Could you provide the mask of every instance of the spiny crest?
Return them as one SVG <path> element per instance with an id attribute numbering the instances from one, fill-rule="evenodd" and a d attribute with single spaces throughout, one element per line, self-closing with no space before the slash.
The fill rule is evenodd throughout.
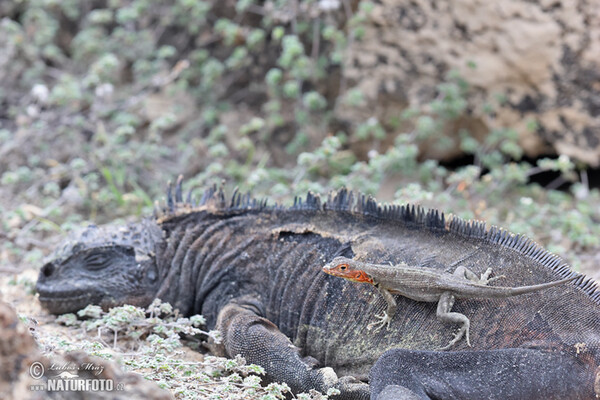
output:
<path id="1" fill-rule="evenodd" d="M 309 191 L 306 196 L 306 199 L 303 201 L 302 197 L 295 196 L 294 202 L 291 208 L 293 210 L 320 210 L 322 206 L 321 203 L 320 196 Z"/>
<path id="2" fill-rule="evenodd" d="M 319 195 L 309 192 L 304 200 L 300 197 L 295 197 L 293 205 L 289 210 L 305 210 L 324 211 L 328 210 L 333 211 L 344 212 L 405 223 L 421 224 L 433 229 L 445 229 L 445 219 L 444 214 L 435 209 L 427 210 L 420 206 L 410 205 L 400 205 L 380 204 L 370 195 L 350 191 L 344 187 L 338 190 L 330 192 L 325 203 L 321 202 Z"/>
<path id="3" fill-rule="evenodd" d="M 325 210 L 342 211 L 390 221 L 400 222 L 404 224 L 410 224 L 423 225 L 434 230 L 440 229 L 445 230 L 445 218 L 443 213 L 435 209 L 427 210 L 420 206 L 407 204 L 403 205 L 379 204 L 371 195 L 367 195 L 350 191 L 346 188 L 342 188 L 337 191 L 329 193 L 327 202 L 321 207 Z"/>
<path id="4" fill-rule="evenodd" d="M 166 206 L 155 208 L 155 217 L 161 221 L 175 216 L 208 209 L 218 212 L 245 210 L 259 211 L 264 210 L 296 210 L 345 212 L 380 219 L 392 223 L 426 227 L 432 231 L 453 233 L 462 236 L 487 241 L 516 251 L 555 271 L 562 278 L 567 278 L 577 274 L 558 256 L 548 251 L 532 240 L 522 235 L 514 234 L 506 230 L 493 226 L 488 229 L 484 221 L 466 220 L 456 216 L 446 219 L 443 213 L 435 209 L 426 209 L 418 205 L 406 204 L 402 205 L 380 204 L 372 196 L 353 192 L 344 187 L 328 194 L 327 199 L 323 204 L 319 195 L 309 191 L 305 198 L 295 197 L 293 205 L 287 209 L 280 205 L 268 206 L 266 199 L 260 200 L 254 199 L 248 194 L 240 194 L 236 189 L 228 202 L 223 189 L 214 185 L 206 190 L 198 203 L 192 200 L 191 191 L 188 193 L 187 200 L 183 202 L 182 189 L 182 176 L 178 176 L 174 192 L 171 183 L 168 188 Z M 592 279 L 582 275 L 573 282 L 593 299 L 600 304 L 600 286 Z"/>
<path id="5" fill-rule="evenodd" d="M 182 186 L 183 180 L 183 176 L 179 175 L 174 188 L 170 181 L 167 186 L 165 203 L 161 206 L 159 202 L 155 202 L 154 215 L 158 222 L 162 222 L 174 217 L 200 211 L 210 210 L 214 212 L 227 212 L 237 210 L 261 210 L 267 208 L 267 199 L 259 200 L 251 197 L 248 193 L 241 195 L 236 187 L 231 197 L 228 201 L 222 186 L 214 185 L 205 190 L 199 201 L 192 197 L 193 188 L 188 191 L 185 202 L 183 199 L 183 191 Z"/>

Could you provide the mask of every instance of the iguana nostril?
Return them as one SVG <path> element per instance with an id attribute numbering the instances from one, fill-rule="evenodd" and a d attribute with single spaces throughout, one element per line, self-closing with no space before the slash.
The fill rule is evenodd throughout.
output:
<path id="1" fill-rule="evenodd" d="M 41 270 L 43 275 L 46 277 L 50 277 L 53 273 L 55 268 L 53 264 L 52 263 L 48 263 L 44 265 Z"/>

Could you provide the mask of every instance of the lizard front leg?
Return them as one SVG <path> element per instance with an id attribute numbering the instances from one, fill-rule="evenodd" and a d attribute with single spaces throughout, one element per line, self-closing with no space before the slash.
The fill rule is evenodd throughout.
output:
<path id="1" fill-rule="evenodd" d="M 471 346 L 469 338 L 469 332 L 470 322 L 468 318 L 463 314 L 455 312 L 450 312 L 456 297 L 449 292 L 445 292 L 440 297 L 437 308 L 436 316 L 441 320 L 445 322 L 460 323 L 461 327 L 459 331 L 456 335 L 450 342 L 448 345 L 439 350 L 447 350 L 456 343 L 465 335 L 468 346 Z"/>
<path id="2" fill-rule="evenodd" d="M 387 329 L 389 329 L 390 324 L 392 317 L 395 313 L 397 309 L 397 305 L 396 301 L 393 296 L 389 291 L 382 287 L 378 284 L 373 285 L 377 288 L 384 298 L 387 305 L 387 309 L 381 314 L 375 316 L 379 321 L 372 323 L 367 326 L 367 329 L 370 330 L 375 327 L 375 331 L 379 331 L 383 326 L 387 324 Z"/>

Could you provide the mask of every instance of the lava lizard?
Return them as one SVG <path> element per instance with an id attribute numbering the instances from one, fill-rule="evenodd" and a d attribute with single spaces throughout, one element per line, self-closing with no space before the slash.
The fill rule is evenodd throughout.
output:
<path id="1" fill-rule="evenodd" d="M 416 301 L 425 302 L 438 302 L 436 317 L 445 322 L 462 323 L 459 331 L 449 344 L 440 350 L 446 350 L 456 343 L 465 335 L 468 346 L 470 346 L 469 334 L 470 320 L 463 314 L 451 311 L 456 298 L 504 298 L 541 290 L 562 284 L 577 278 L 576 276 L 560 280 L 536 285 L 516 287 L 502 287 L 486 286 L 490 282 L 505 276 L 489 277 L 493 269 L 489 268 L 479 277 L 465 266 L 458 266 L 454 273 L 450 273 L 431 268 L 419 267 L 413 267 L 405 263 L 391 265 L 362 262 L 345 257 L 336 257 L 322 269 L 325 273 L 352 281 L 372 284 L 377 288 L 384 298 L 387 304 L 387 310 L 376 317 L 380 320 L 367 326 L 371 330 L 375 325 L 379 331 L 386 323 L 389 329 L 391 318 L 396 313 L 397 305 L 392 294 L 398 294 Z"/>

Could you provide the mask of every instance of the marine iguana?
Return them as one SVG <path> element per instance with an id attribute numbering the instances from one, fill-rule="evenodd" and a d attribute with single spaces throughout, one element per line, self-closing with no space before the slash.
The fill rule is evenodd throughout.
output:
<path id="1" fill-rule="evenodd" d="M 228 201 L 222 190 L 209 189 L 198 204 L 183 200 L 180 180 L 173 196 L 169 190 L 166 206 L 158 210 L 155 217 L 125 226 L 92 226 L 70 237 L 41 269 L 36 287 L 42 304 L 52 313 L 72 312 L 92 303 L 107 307 L 128 303 L 145 307 L 156 297 L 175 306 L 185 315 L 203 313 L 209 327 L 221 330 L 224 342 L 214 348 L 217 354 L 232 356 L 240 354 L 249 362 L 263 366 L 269 380 L 286 382 L 294 392 L 338 388 L 342 399 L 420 399 L 445 398 L 478 399 L 556 398 L 591 399 L 600 392 L 600 289 L 594 281 L 570 270 L 567 264 L 529 239 L 480 222 L 449 218 L 437 211 L 414 206 L 379 205 L 373 198 L 343 189 L 329 195 L 325 202 L 310 192 L 305 199 L 296 199 L 292 207 L 272 206 L 236 192 Z M 471 319 L 473 348 L 460 341 L 451 352 L 433 351 L 449 341 L 452 333 L 436 318 L 436 305 L 396 296 L 398 310 L 389 330 L 367 335 L 363 328 L 374 312 L 386 306 L 374 287 L 356 284 L 322 273 L 322 267 L 339 255 L 369 262 L 418 265 L 425 259 L 437 260 L 428 267 L 441 270 L 468 253 L 474 255 L 463 263 L 477 274 L 492 266 L 506 277 L 506 286 L 532 285 L 576 276 L 573 282 L 518 297 L 479 300 L 459 299 L 453 308 Z"/>
<path id="2" fill-rule="evenodd" d="M 576 276 L 556 281 L 536 285 L 516 287 L 494 287 L 485 285 L 494 280 L 505 277 L 504 275 L 489 278 L 492 272 L 490 267 L 479 277 L 466 267 L 459 265 L 453 274 L 421 266 L 410 266 L 404 262 L 397 265 L 387 265 L 367 263 L 345 257 L 337 257 L 323 267 L 323 271 L 328 274 L 357 282 L 370 284 L 377 288 L 387 302 L 387 310 L 376 316 L 380 321 L 368 325 L 369 329 L 375 326 L 379 329 L 387 324 L 389 330 L 389 324 L 397 309 L 397 305 L 393 294 L 398 294 L 416 301 L 431 302 L 438 303 L 436 315 L 441 321 L 461 323 L 460 330 L 447 346 L 443 347 L 439 350 L 446 350 L 465 336 L 467 344 L 470 347 L 469 332 L 470 320 L 463 314 L 450 311 L 457 298 L 475 299 L 480 298 L 504 298 L 534 292 L 562 284 L 577 278 Z"/>

